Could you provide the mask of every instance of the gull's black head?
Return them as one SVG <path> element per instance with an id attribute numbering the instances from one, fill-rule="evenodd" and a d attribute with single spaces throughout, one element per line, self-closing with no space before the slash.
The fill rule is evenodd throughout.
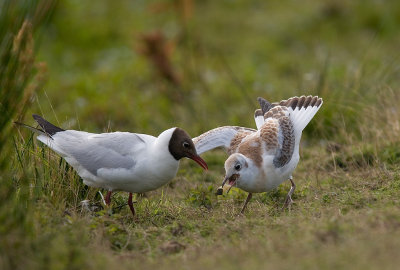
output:
<path id="1" fill-rule="evenodd" d="M 176 128 L 172 134 L 171 138 L 169 142 L 169 150 L 171 154 L 176 160 L 180 160 L 182 158 L 186 157 L 191 159 L 198 163 L 202 167 L 207 170 L 208 168 L 206 162 L 198 155 L 194 144 L 191 138 L 187 133 L 187 132 L 180 128 Z"/>

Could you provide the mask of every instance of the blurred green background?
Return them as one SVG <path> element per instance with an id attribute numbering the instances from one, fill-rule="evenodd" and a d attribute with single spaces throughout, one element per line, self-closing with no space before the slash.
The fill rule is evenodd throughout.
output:
<path id="1" fill-rule="evenodd" d="M 400 1 L 364 1 L 236 1 L 184 0 L 152 1 L 2 0 L 0 7 L 0 269 L 202 269 L 206 267 L 220 269 L 397 269 L 400 262 L 398 256 L 400 233 L 400 138 L 400 70 L 399 59 L 400 37 Z M 34 140 L 30 131 L 16 128 L 11 123 L 18 120 L 34 126 L 31 114 L 36 113 L 62 128 L 83 130 L 91 132 L 127 131 L 157 135 L 165 129 L 176 125 L 185 129 L 194 137 L 217 126 L 230 125 L 254 127 L 253 112 L 257 108 L 256 97 L 261 96 L 272 102 L 298 95 L 320 95 L 325 103 L 303 133 L 300 164 L 294 174 L 297 186 L 292 210 L 282 211 L 281 207 L 289 186 L 287 182 L 271 192 L 254 195 L 245 216 L 236 216 L 247 194 L 234 188 L 229 195 L 216 197 L 214 193 L 223 176 L 224 151 L 214 151 L 203 156 L 211 169 L 206 173 L 189 161 L 183 161 L 176 179 L 161 189 L 136 198 L 137 217 L 133 220 L 126 206 L 126 193 L 115 193 L 111 210 L 102 206 L 99 193 L 104 191 L 84 186 L 80 178 L 60 157 Z"/>
<path id="2" fill-rule="evenodd" d="M 343 113 L 349 123 L 356 120 L 360 104 L 373 101 L 379 91 L 388 86 L 395 88 L 399 83 L 397 60 L 399 43 L 400 5 L 397 1 L 288 1 L 180 1 L 101 1 L 93 2 L 61 1 L 51 22 L 41 33 L 37 60 L 47 64 L 47 83 L 38 93 L 32 112 L 39 112 L 52 121 L 57 119 L 64 128 L 78 128 L 90 131 L 125 130 L 155 134 L 171 126 L 180 126 L 187 129 L 193 136 L 220 125 L 254 126 L 252 114 L 256 107 L 256 96 L 262 96 L 273 102 L 304 94 L 321 95 L 326 101 L 323 109 L 327 115 L 326 119 L 318 116 L 317 122 L 328 122 L 317 131 L 328 137 L 341 123 Z M 169 79 L 169 72 L 179 79 Z M 168 64 L 163 66 L 163 58 Z"/>

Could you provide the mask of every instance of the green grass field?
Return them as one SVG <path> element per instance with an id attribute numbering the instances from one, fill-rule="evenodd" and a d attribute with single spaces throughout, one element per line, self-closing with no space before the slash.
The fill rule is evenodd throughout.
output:
<path id="1" fill-rule="evenodd" d="M 305 269 L 398 269 L 400 244 L 400 64 L 400 1 L 194 1 L 190 0 L 160 1 L 39 1 L 5 0 L 0 9 L 0 110 L 0 269 Z M 298 95 L 320 95 L 325 103 L 303 133 L 300 162 L 294 173 L 296 187 L 292 208 L 281 210 L 290 183 L 284 183 L 275 190 L 253 196 L 244 215 L 238 215 L 247 193 L 235 188 L 227 195 L 217 197 L 215 193 L 224 176 L 223 164 L 227 156 L 221 149 L 202 155 L 210 167 L 207 173 L 190 160 L 183 160 L 176 178 L 159 190 L 135 196 L 137 214 L 134 220 L 126 204 L 128 193 L 120 192 L 114 194 L 111 207 L 104 207 L 99 192 L 105 195 L 106 191 L 88 187 L 65 161 L 36 140 L 28 130 L 18 129 L 11 122 L 18 120 L 34 126 L 33 112 L 64 128 L 91 132 L 126 131 L 156 135 L 175 125 L 186 129 L 193 137 L 220 125 L 236 125 L 255 128 L 253 114 L 257 106 L 256 97 L 261 96 L 272 102 Z"/>

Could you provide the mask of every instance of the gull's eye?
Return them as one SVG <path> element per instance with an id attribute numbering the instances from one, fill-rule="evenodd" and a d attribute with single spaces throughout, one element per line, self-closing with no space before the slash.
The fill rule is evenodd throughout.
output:
<path id="1" fill-rule="evenodd" d="M 189 148 L 190 146 L 191 145 L 187 142 L 183 142 L 183 147 L 185 148 Z"/>
<path id="2" fill-rule="evenodd" d="M 241 164 L 237 164 L 234 166 L 235 170 L 240 171 L 241 167 L 242 167 Z"/>

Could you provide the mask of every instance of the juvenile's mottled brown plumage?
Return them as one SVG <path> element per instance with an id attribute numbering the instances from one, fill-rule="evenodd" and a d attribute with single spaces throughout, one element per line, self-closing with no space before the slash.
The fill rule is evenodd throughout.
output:
<path id="1" fill-rule="evenodd" d="M 278 139 L 278 137 L 279 123 L 277 119 L 269 118 L 271 119 L 267 119 L 263 126 L 261 127 L 260 132 L 260 136 L 266 147 L 266 150 L 269 151 L 277 148 L 279 144 Z"/>
<path id="2" fill-rule="evenodd" d="M 228 149 L 228 154 L 231 154 L 237 151 L 239 145 L 245 137 L 253 133 L 249 131 L 241 131 L 243 132 L 239 132 L 235 135 L 230 144 L 230 147 Z"/>
<path id="3" fill-rule="evenodd" d="M 299 160 L 299 144 L 302 131 L 317 112 L 322 104 L 322 99 L 318 97 L 306 96 L 294 97 L 275 103 L 271 103 L 262 98 L 258 98 L 261 108 L 256 110 L 254 114 L 257 130 L 251 130 L 239 127 L 220 127 L 209 131 L 193 139 L 199 154 L 222 145 L 230 155 L 225 164 L 226 175 L 222 186 L 227 182 L 249 192 L 249 195 L 241 212 L 243 212 L 253 192 L 264 192 L 274 188 L 284 181 L 290 179 L 292 185 L 285 202 L 286 207 L 291 203 L 291 196 L 296 186 L 292 180 L 292 173 Z"/>
<path id="4" fill-rule="evenodd" d="M 278 153 L 277 153 L 275 158 L 274 159 L 274 165 L 279 168 L 282 167 L 287 164 L 290 160 L 293 154 L 295 143 L 295 138 L 294 134 L 293 125 L 289 118 L 290 117 L 285 116 L 280 118 L 279 119 L 279 126 L 283 136 L 282 145 L 281 149 L 278 148 Z"/>
<path id="5" fill-rule="evenodd" d="M 287 112 L 287 108 L 282 106 L 278 106 L 271 109 L 271 110 L 265 113 L 264 118 L 264 119 L 271 118 L 279 119 L 280 118 L 286 116 Z"/>
<path id="6" fill-rule="evenodd" d="M 262 165 L 263 157 L 262 159 L 262 154 L 261 141 L 259 137 L 257 137 L 252 140 L 246 140 L 242 142 L 236 152 L 240 153 L 249 158 L 257 165 L 255 166 L 261 167 Z"/>

